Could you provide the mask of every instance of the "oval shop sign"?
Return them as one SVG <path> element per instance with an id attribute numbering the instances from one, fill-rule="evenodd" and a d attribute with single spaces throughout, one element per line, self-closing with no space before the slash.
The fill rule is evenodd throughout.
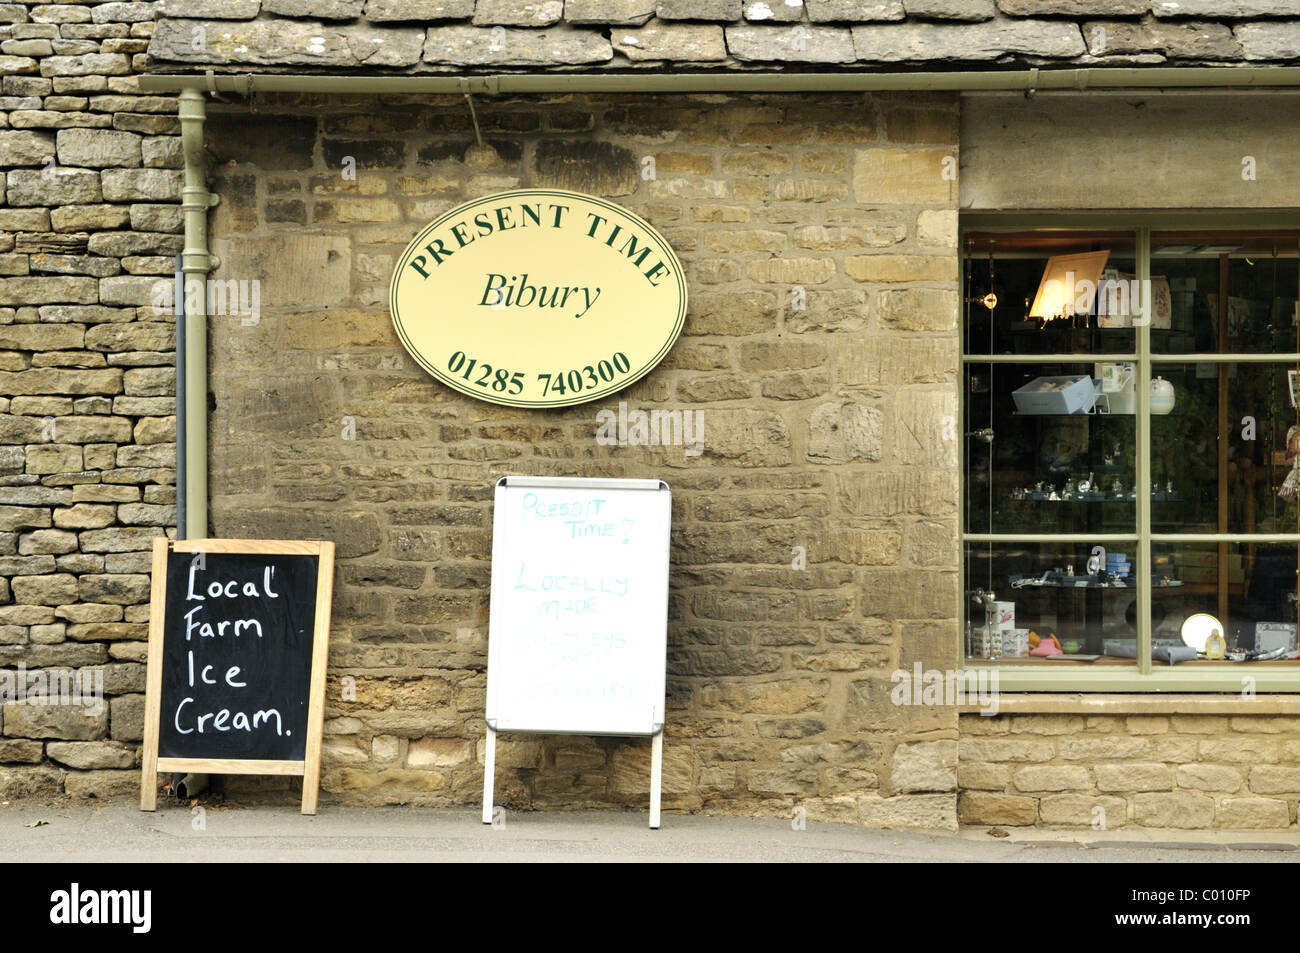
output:
<path id="1" fill-rule="evenodd" d="M 397 332 L 407 351 L 433 376 L 458 391 L 492 403 L 523 407 L 560 407 L 607 397 L 645 375 L 663 359 L 682 330 L 688 302 L 682 266 L 668 244 L 649 224 L 627 210 L 598 197 L 556 189 L 522 189 L 497 194 L 461 205 L 434 221 L 413 240 L 399 259 L 390 284 L 390 309 Z"/>

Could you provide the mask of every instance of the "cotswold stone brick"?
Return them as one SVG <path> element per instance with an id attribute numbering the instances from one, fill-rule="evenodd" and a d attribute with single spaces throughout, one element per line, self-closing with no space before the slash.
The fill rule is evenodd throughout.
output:
<path id="1" fill-rule="evenodd" d="M 881 291 L 878 295 L 877 313 L 883 326 L 905 331 L 952 331 L 956 329 L 958 308 L 956 292 L 937 289 L 926 288 Z"/>
<path id="2" fill-rule="evenodd" d="M 183 214 L 181 208 L 177 205 L 137 204 L 129 207 L 129 220 L 132 229 L 138 232 L 180 232 L 183 227 Z"/>
<path id="3" fill-rule="evenodd" d="M 101 201 L 100 174 L 90 170 L 56 166 L 48 176 L 44 170 L 19 169 L 10 171 L 7 176 L 8 200 L 11 205 L 18 206 L 81 204 Z"/>
<path id="4" fill-rule="evenodd" d="M 8 764 L 21 763 L 37 763 L 42 760 L 43 746 L 40 741 L 0 739 L 0 763 Z M 4 788 L 8 797 L 17 796 L 8 788 Z M 0 788 L 4 785 L 5 781 L 0 779 Z"/>
<path id="5" fill-rule="evenodd" d="M 53 767 L 35 766 L 31 767 L 0 767 L 0 789 L 8 799 L 32 798 L 45 798 L 61 794 L 63 790 L 63 774 Z"/>
<path id="6" fill-rule="evenodd" d="M 1019 768 L 1013 772 L 1013 785 L 1020 792 L 1043 792 L 1066 791 L 1092 788 L 1091 774 L 1087 767 L 1071 765 L 1043 765 Z"/>
<path id="7" fill-rule="evenodd" d="M 66 775 L 64 785 L 65 793 L 74 797 L 83 797 L 106 798 L 130 795 L 139 790 L 139 772 L 134 770 L 124 771 L 99 770 L 97 771 L 71 771 Z"/>
<path id="8" fill-rule="evenodd" d="M 10 130 L 0 130 L 0 155 L 4 156 L 5 165 L 9 167 L 28 166 L 44 166 L 49 159 L 54 156 L 56 150 L 54 137 L 45 133 Z"/>
<path id="9" fill-rule="evenodd" d="M 75 601 L 78 597 L 77 578 L 69 574 L 53 574 L 49 575 L 27 576 L 15 577 L 10 581 L 15 600 L 25 604 L 54 606 Z"/>
<path id="10" fill-rule="evenodd" d="M 63 529 L 96 529 L 112 525 L 115 520 L 115 508 L 110 505 L 100 505 L 88 503 L 78 503 L 70 508 L 56 510 L 53 515 L 54 525 Z"/>
<path id="11" fill-rule="evenodd" d="M 45 445 L 28 446 L 26 453 L 26 469 L 28 473 L 39 474 L 55 474 L 81 471 L 83 459 L 81 447 L 49 444 Z"/>
<path id="12" fill-rule="evenodd" d="M 1164 764 L 1144 763 L 1122 763 L 1118 764 L 1097 764 L 1093 766 L 1098 790 L 1111 792 L 1148 791 L 1167 791 L 1173 789 L 1173 778 L 1171 769 Z"/>
<path id="13" fill-rule="evenodd" d="M 1209 796 L 1187 792 L 1169 793 L 1143 793 L 1134 795 L 1131 802 L 1135 822 L 1146 827 L 1156 827 L 1190 829 L 1210 827 L 1213 823 L 1215 814 L 1215 800 Z"/>
<path id="14" fill-rule="evenodd" d="M 890 784 L 895 790 L 910 793 L 955 791 L 957 787 L 957 742 L 952 740 L 899 745 L 894 752 L 890 776 Z"/>
<path id="15" fill-rule="evenodd" d="M 957 263 L 955 258 L 902 255 L 864 255 L 845 258 L 845 273 L 856 281 L 899 283 L 916 281 L 955 282 L 957 278 Z"/>
<path id="16" fill-rule="evenodd" d="M 880 410 L 858 403 L 845 401 L 823 405 L 814 410 L 809 419 L 810 442 L 807 457 L 812 463 L 841 464 L 856 460 L 880 460 L 883 452 L 883 416 Z"/>
<path id="17" fill-rule="evenodd" d="M 882 797 L 877 794 L 866 794 L 858 798 L 858 808 L 861 821 L 865 826 L 893 829 L 957 830 L 956 794 L 901 795 L 894 797 Z"/>
<path id="18" fill-rule="evenodd" d="M 136 764 L 136 753 L 132 748 L 108 742 L 50 742 L 47 746 L 47 754 L 53 760 L 72 768 L 82 770 L 114 768 L 130 768 Z"/>
<path id="19" fill-rule="evenodd" d="M 876 205 L 914 204 L 955 205 L 957 195 L 955 149 L 870 148 L 854 151 L 854 198 L 859 202 Z"/>
<path id="20" fill-rule="evenodd" d="M 120 393 L 122 389 L 123 371 L 117 368 L 92 370 L 68 370 L 44 368 L 13 372 L 0 372 L 0 392 L 16 395 L 25 394 L 111 394 Z M 29 279 L 37 281 L 52 281 L 57 279 Z M 63 279 L 89 281 L 93 283 L 94 279 Z"/>
<path id="21" fill-rule="evenodd" d="M 833 276 L 836 269 L 835 262 L 828 258 L 772 258 L 750 262 L 746 269 L 750 280 L 762 283 L 774 283 L 786 285 L 797 284 L 822 284 Z"/>
<path id="22" fill-rule="evenodd" d="M 38 530 L 21 535 L 19 543 L 19 552 L 24 555 L 45 554 L 64 554 L 76 551 L 78 543 L 76 534 L 59 530 Z"/>
<path id="23" fill-rule="evenodd" d="M 1258 765 L 1250 769 L 1249 778 L 1249 787 L 1252 792 L 1264 794 L 1287 794 L 1300 792 L 1300 767 L 1292 767 L 1280 765 Z"/>
<path id="24" fill-rule="evenodd" d="M 1026 826 L 1035 824 L 1038 817 L 1038 803 L 1034 798 L 1000 793 L 964 790 L 959 793 L 957 805 L 958 820 L 963 824 L 984 825 Z"/>
<path id="25" fill-rule="evenodd" d="M 37 71 L 37 61 L 31 57 L 23 56 L 13 56 L 5 55 L 0 57 L 0 75 L 5 76 L 24 73 L 33 73 Z"/>
<path id="26" fill-rule="evenodd" d="M 87 53 L 74 56 L 52 56 L 43 58 L 40 63 L 41 76 L 124 75 L 130 72 L 130 62 L 126 54 L 116 53 L 107 54 L 93 53 Z"/>
<path id="27" fill-rule="evenodd" d="M 1040 822 L 1047 825 L 1084 826 L 1092 827 L 1100 821 L 1107 830 L 1125 826 L 1127 822 L 1127 803 L 1123 798 L 1110 795 L 1096 795 L 1076 793 L 1046 795 L 1038 801 Z"/>
<path id="28" fill-rule="evenodd" d="M 137 167 L 142 163 L 140 137 L 134 133 L 103 130 L 69 128 L 60 130 L 57 136 L 58 160 L 60 164 L 95 168 L 114 167 Z"/>
<path id="29" fill-rule="evenodd" d="M 50 510 L 24 506 L 14 506 L 0 505 L 0 530 L 10 531 L 15 530 L 43 528 L 51 526 L 51 517 Z"/>
<path id="30" fill-rule="evenodd" d="M 1282 799 L 1259 797 L 1228 797 L 1219 802 L 1215 823 L 1217 827 L 1231 830 L 1250 829 L 1286 829 L 1291 825 L 1288 802 Z"/>
<path id="31" fill-rule="evenodd" d="M 102 174 L 104 198 L 109 201 L 128 201 L 170 199 L 178 199 L 183 181 L 183 173 L 177 170 L 153 169 L 106 169 Z"/>

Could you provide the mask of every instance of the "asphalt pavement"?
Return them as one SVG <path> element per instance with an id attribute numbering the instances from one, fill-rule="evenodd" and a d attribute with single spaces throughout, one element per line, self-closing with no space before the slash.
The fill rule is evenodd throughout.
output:
<path id="1" fill-rule="evenodd" d="M 365 809 L 322 805 L 317 816 L 303 816 L 290 806 L 241 806 L 201 801 L 196 809 L 182 802 L 161 800 L 157 812 L 142 813 L 132 801 L 125 800 L 0 803 L 0 859 L 57 862 L 556 862 L 792 862 L 1057 863 L 1191 862 L 1300 862 L 1300 832 L 1188 832 L 1121 829 L 1116 831 L 1011 829 L 990 834 L 987 828 L 964 829 L 956 834 L 877 830 L 842 824 L 808 822 L 801 831 L 786 819 L 664 814 L 660 830 L 649 830 L 646 812 L 593 811 L 506 813 L 497 826 L 483 825 L 476 810 L 403 807 Z"/>

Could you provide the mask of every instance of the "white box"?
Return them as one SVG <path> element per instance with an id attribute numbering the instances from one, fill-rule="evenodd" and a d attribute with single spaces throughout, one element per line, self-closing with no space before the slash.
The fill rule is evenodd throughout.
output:
<path id="1" fill-rule="evenodd" d="M 1087 375 L 1076 376 L 1038 377 L 1013 392 L 1013 400 L 1019 413 L 1027 415 L 1070 414 L 1085 414 L 1091 411 L 1100 391 L 1100 385 Z"/>

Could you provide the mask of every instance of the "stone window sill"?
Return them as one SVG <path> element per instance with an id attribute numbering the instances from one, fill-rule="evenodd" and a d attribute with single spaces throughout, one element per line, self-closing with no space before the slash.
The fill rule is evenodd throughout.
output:
<path id="1" fill-rule="evenodd" d="M 998 714 L 1158 715 L 1163 714 L 1228 715 L 1300 715 L 1300 695 L 1262 694 L 1247 697 L 1240 694 L 1157 694 L 1027 693 L 998 693 Z M 958 705 L 958 714 L 978 714 L 982 707 L 977 703 Z"/>

